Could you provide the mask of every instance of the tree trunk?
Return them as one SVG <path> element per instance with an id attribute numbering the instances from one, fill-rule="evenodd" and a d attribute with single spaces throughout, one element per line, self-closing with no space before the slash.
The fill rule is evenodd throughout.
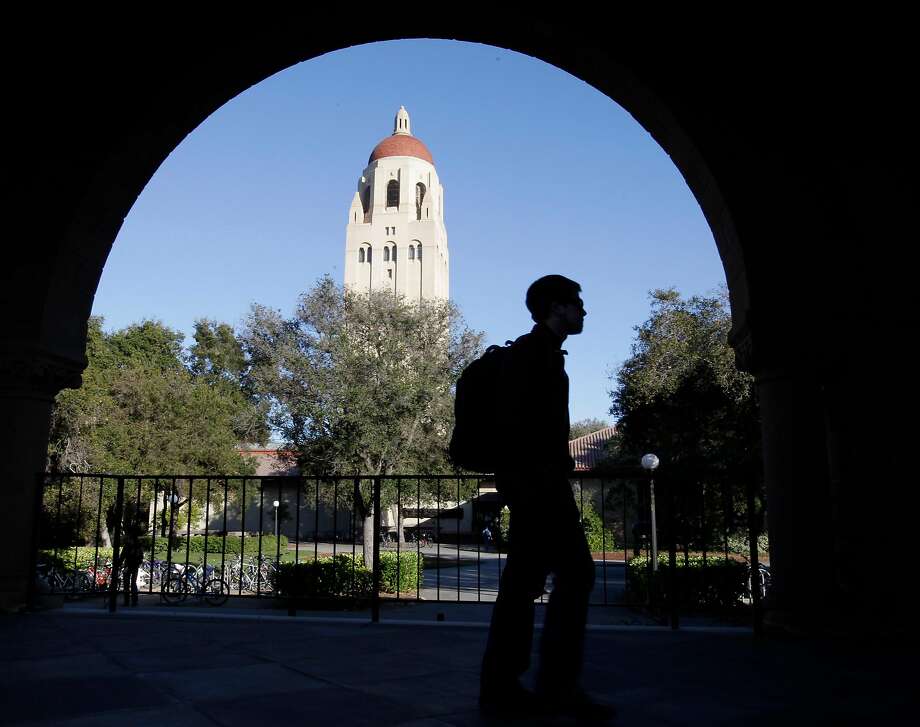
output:
<path id="1" fill-rule="evenodd" d="M 104 522 L 100 524 L 100 533 L 104 548 L 112 548 L 112 533 L 117 524 L 115 517 L 115 505 L 110 505 L 105 511 L 103 516 Z"/>
<path id="2" fill-rule="evenodd" d="M 365 515 L 363 522 L 363 549 L 364 563 L 366 568 L 373 571 L 374 563 L 373 559 L 374 537 L 374 520 L 375 514 L 372 508 Z"/>

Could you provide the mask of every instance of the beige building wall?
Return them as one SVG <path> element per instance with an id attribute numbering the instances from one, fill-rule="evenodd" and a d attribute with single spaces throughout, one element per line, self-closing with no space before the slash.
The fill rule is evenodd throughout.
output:
<path id="1" fill-rule="evenodd" d="M 444 191 L 433 163 L 412 152 L 431 157 L 422 143 L 410 134 L 408 115 L 402 107 L 396 116 L 393 137 L 403 137 L 394 145 L 386 139 L 376 147 L 360 178 L 347 216 L 344 285 L 354 291 L 387 290 L 402 294 L 409 300 L 449 299 L 449 256 L 444 218 Z M 391 183 L 398 185 L 398 200 L 392 199 L 388 193 Z"/>

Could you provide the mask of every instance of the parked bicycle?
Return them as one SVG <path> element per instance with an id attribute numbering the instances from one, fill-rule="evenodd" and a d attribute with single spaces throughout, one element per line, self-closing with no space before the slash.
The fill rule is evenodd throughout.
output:
<path id="1" fill-rule="evenodd" d="M 107 590 L 112 578 L 112 569 L 113 565 L 111 559 L 107 559 L 102 562 L 101 569 L 98 563 L 87 567 L 85 572 L 90 581 L 90 589 L 97 591 L 103 591 Z"/>
<path id="2" fill-rule="evenodd" d="M 214 566 L 208 565 L 204 568 L 199 568 L 192 566 L 186 567 L 179 565 L 178 570 L 170 571 L 161 591 L 161 597 L 167 604 L 174 605 L 183 602 L 190 596 L 200 600 L 204 600 L 208 605 L 215 606 L 223 605 L 228 599 L 230 592 L 230 588 L 226 581 L 221 578 Z"/>
<path id="3" fill-rule="evenodd" d="M 244 591 L 258 593 L 271 593 L 273 589 L 273 574 L 276 569 L 276 564 L 273 560 L 263 555 L 262 557 L 252 556 L 244 560 L 239 556 L 228 564 L 227 569 L 228 579 L 232 587 Z"/>
<path id="4" fill-rule="evenodd" d="M 752 574 L 750 566 L 748 566 L 747 585 L 747 597 L 752 599 L 753 593 L 753 588 L 756 587 L 759 591 L 762 600 L 766 597 L 770 587 L 771 579 L 770 568 L 762 563 L 758 563 L 758 568 L 752 584 Z"/>
<path id="5" fill-rule="evenodd" d="M 85 571 L 67 569 L 63 570 L 55 567 L 50 563 L 38 563 L 36 570 L 37 579 L 52 593 L 62 593 L 66 595 L 81 594 L 92 590 L 92 578 Z"/>

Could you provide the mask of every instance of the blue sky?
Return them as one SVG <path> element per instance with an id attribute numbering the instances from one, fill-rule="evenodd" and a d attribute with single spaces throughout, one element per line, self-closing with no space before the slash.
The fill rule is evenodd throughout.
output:
<path id="1" fill-rule="evenodd" d="M 649 315 L 649 289 L 674 286 L 684 295 L 711 293 L 724 283 L 724 274 L 711 233 L 696 202 L 670 158 L 627 112 L 589 85 L 542 61 L 498 48 L 450 41 L 393 41 L 341 50 L 292 67 L 247 90 L 218 110 L 185 139 L 162 164 L 125 220 L 104 270 L 93 308 L 111 330 L 144 319 L 157 319 L 190 335 L 196 318 L 207 317 L 239 326 L 253 301 L 291 313 L 300 294 L 326 273 L 341 283 L 348 207 L 372 147 L 391 132 L 395 111 L 404 104 L 412 118 L 412 131 L 430 148 L 445 191 L 445 215 L 451 259 L 451 294 L 472 328 L 485 331 L 489 342 L 501 343 L 530 329 L 531 323 L 522 302 L 527 285 L 541 275 L 558 272 L 580 281 L 588 313 L 584 334 L 567 340 L 572 419 L 609 418 L 609 375 L 629 354 L 635 327 Z"/>

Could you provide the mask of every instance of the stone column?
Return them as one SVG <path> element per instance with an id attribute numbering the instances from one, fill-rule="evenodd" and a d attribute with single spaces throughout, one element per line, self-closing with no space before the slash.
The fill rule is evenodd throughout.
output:
<path id="1" fill-rule="evenodd" d="M 0 545 L 5 558 L 0 573 L 0 610 L 9 612 L 25 607 L 28 590 L 34 574 L 30 572 L 37 491 L 37 474 L 45 470 L 51 411 L 54 397 L 62 388 L 79 386 L 82 364 L 41 352 L 5 349 L 0 351 L 0 440 L 3 450 L 0 460 Z"/>
<path id="2" fill-rule="evenodd" d="M 828 465 L 826 432 L 819 386 L 806 372 L 784 371 L 758 375 L 756 381 L 761 417 L 772 583 L 765 613 L 765 626 L 769 629 L 809 632 L 815 630 L 834 609 L 835 578 L 833 571 L 834 542 L 832 524 L 832 498 Z"/>

